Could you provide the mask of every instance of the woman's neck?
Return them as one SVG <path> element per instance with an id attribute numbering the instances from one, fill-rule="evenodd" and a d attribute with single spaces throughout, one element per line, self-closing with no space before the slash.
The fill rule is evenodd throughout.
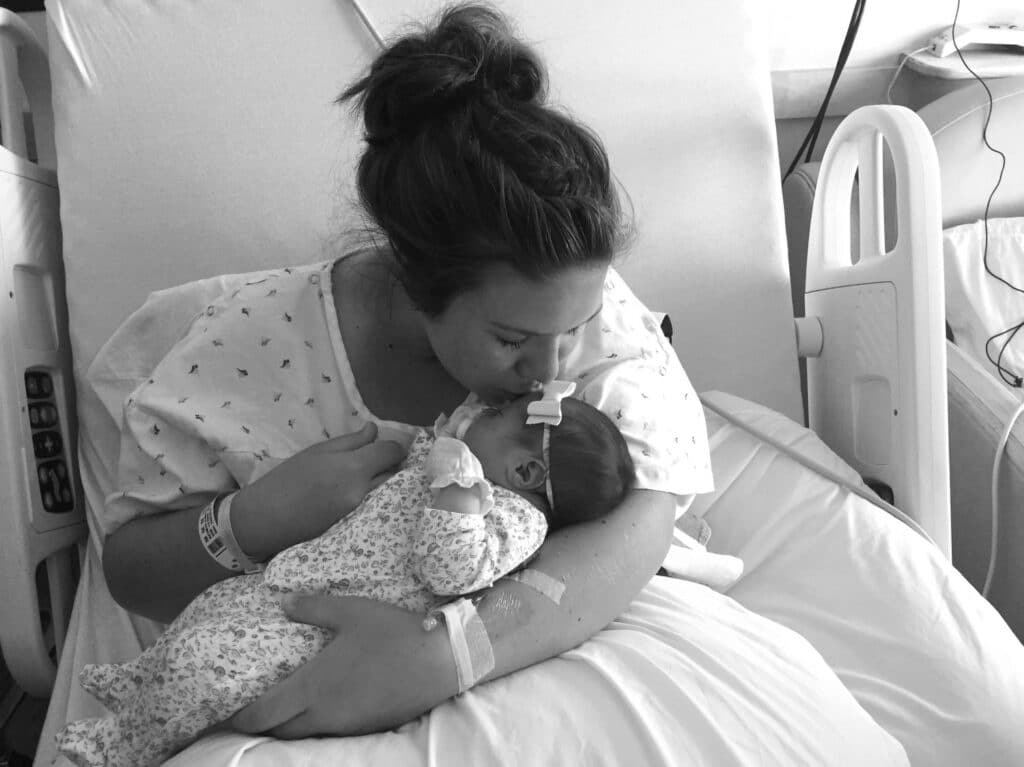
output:
<path id="1" fill-rule="evenodd" d="M 373 335 L 378 341 L 377 348 L 379 352 L 406 356 L 419 361 L 436 359 L 424 326 L 422 313 L 414 306 L 397 275 L 393 258 L 388 250 L 371 248 L 354 254 L 346 259 L 349 263 L 344 279 L 353 281 L 361 300 L 358 315 L 375 327 Z M 340 308 L 336 299 L 336 312 Z"/>

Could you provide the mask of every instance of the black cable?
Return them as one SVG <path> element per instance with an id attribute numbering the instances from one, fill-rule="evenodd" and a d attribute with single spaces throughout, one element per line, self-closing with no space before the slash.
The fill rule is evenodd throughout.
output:
<path id="1" fill-rule="evenodd" d="M 829 86 L 813 122 L 782 179 L 783 183 L 801 161 L 801 156 L 805 155 L 805 162 L 810 160 L 822 126 L 824 122 L 830 100 L 853 47 L 866 4 L 866 0 L 856 0 L 848 27 L 845 39 L 841 47 Z"/>
<path id="2" fill-rule="evenodd" d="M 850 54 L 859 28 L 865 5 L 866 0 L 862 0 L 855 4 L 848 28 L 847 35 L 843 42 L 830 85 L 821 108 L 812 127 L 813 134 L 805 155 L 805 163 L 810 161 L 822 126 L 827 113 L 827 107 Z"/>
<path id="3" fill-rule="evenodd" d="M 1016 292 L 1024 294 L 1024 290 L 994 272 L 988 264 L 989 238 L 989 220 L 990 208 L 995 195 L 1002 182 L 1007 162 L 1006 154 L 991 145 L 987 136 L 994 106 L 994 101 L 991 91 L 983 78 L 976 73 L 966 60 L 956 38 L 956 26 L 960 10 L 960 0 L 957 1 L 951 32 L 951 38 L 954 48 L 964 67 L 985 90 L 988 100 L 988 110 L 983 125 L 982 136 L 983 142 L 988 150 L 1000 157 L 1001 164 L 997 179 L 987 199 L 983 217 L 983 266 L 989 275 Z M 1009 345 L 1024 325 L 1023 321 L 990 336 L 985 343 L 985 355 L 995 367 L 1001 379 L 1010 386 L 1020 388 L 1024 382 L 1021 376 L 1003 366 L 1002 360 Z M 998 354 L 994 359 L 988 346 L 1002 336 L 1007 336 L 1000 347 Z"/>

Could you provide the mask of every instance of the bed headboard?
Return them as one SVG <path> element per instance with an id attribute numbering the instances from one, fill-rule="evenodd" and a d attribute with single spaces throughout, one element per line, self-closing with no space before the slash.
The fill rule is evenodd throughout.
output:
<path id="1" fill-rule="evenodd" d="M 323 259 L 341 247 L 339 236 L 350 222 L 350 171 L 360 132 L 332 99 L 368 63 L 376 44 L 347 0 L 307 0 L 300 4 L 223 0 L 169 3 L 50 0 L 47 5 L 69 310 L 76 369 L 80 374 L 120 322 L 150 291 L 204 276 Z M 649 0 L 599 5 L 581 0 L 547 3 L 511 0 L 501 2 L 550 63 L 553 99 L 590 124 L 606 141 L 614 170 L 631 197 L 640 236 L 619 269 L 650 307 L 671 314 L 676 348 L 698 390 L 722 389 L 767 405 L 800 420 L 801 412 L 770 85 L 750 2 L 730 0 L 714 3 L 666 3 Z M 364 0 L 361 7 L 385 37 L 409 18 L 422 17 L 441 4 L 435 1 Z"/>
<path id="2" fill-rule="evenodd" d="M 973 82 L 921 108 L 918 113 L 932 133 L 940 161 L 942 192 L 943 226 L 947 228 L 976 221 L 983 217 L 986 203 L 999 174 L 1001 159 L 985 147 L 982 136 L 985 119 L 989 112 L 988 96 L 981 84 Z M 993 104 L 988 132 L 989 144 L 1006 154 L 1006 167 L 998 190 L 993 198 L 989 214 L 990 218 L 1024 216 L 1024 78 L 988 79 L 987 84 L 992 94 Z"/>

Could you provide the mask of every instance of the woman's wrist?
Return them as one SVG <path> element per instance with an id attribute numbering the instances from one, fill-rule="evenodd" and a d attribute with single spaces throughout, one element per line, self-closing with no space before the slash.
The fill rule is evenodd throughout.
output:
<path id="1" fill-rule="evenodd" d="M 248 557 L 256 562 L 265 562 L 281 550 L 282 546 L 275 539 L 275 531 L 266 525 L 267 515 L 260 515 L 255 505 L 259 500 L 254 498 L 251 485 L 237 491 L 233 499 L 231 507 L 233 531 L 238 544 Z"/>
<path id="2" fill-rule="evenodd" d="M 428 692 L 435 700 L 429 705 L 432 707 L 460 693 L 458 672 L 450 641 L 443 626 L 431 631 L 421 629 L 423 637 L 423 649 L 420 656 L 426 666 L 431 672 L 429 676 L 433 681 Z"/>

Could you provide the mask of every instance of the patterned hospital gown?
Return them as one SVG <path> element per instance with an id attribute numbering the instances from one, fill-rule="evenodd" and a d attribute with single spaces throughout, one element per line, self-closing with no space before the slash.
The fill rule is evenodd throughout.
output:
<path id="1" fill-rule="evenodd" d="M 118 468 L 120 489 L 109 499 L 100 523 L 106 536 L 134 517 L 206 504 L 214 494 L 249 484 L 288 457 L 325 439 L 357 430 L 371 420 L 378 424 L 381 436 L 410 444 L 418 429 L 409 425 L 378 419 L 368 411 L 355 385 L 332 300 L 331 262 L 239 276 L 227 293 L 198 312 L 174 347 L 126 402 Z M 562 364 L 558 378 L 577 382 L 576 396 L 610 416 L 626 439 L 637 470 L 637 487 L 687 496 L 713 489 L 703 409 L 676 356 L 660 330 L 659 319 L 641 304 L 613 269 L 608 270 L 601 312 L 578 333 L 578 343 Z"/>
<path id="2" fill-rule="evenodd" d="M 424 613 L 455 595 L 478 591 L 526 561 L 542 543 L 547 527 L 543 514 L 523 497 L 494 485 L 494 505 L 486 515 L 454 513 L 431 507 L 429 484 L 423 466 L 432 442 L 425 432 L 415 439 L 403 469 L 369 495 L 360 507 L 316 539 L 293 546 L 277 555 L 262 573 L 234 577 L 213 585 L 194 600 L 152 647 L 130 663 L 84 667 L 81 684 L 115 714 L 111 717 L 74 722 L 58 735 L 59 750 L 80 765 L 139 767 L 158 763 L 194 739 L 208 727 L 227 718 L 319 652 L 330 638 L 328 630 L 288 620 L 276 601 L 280 593 L 296 591 L 365 596 Z"/>

